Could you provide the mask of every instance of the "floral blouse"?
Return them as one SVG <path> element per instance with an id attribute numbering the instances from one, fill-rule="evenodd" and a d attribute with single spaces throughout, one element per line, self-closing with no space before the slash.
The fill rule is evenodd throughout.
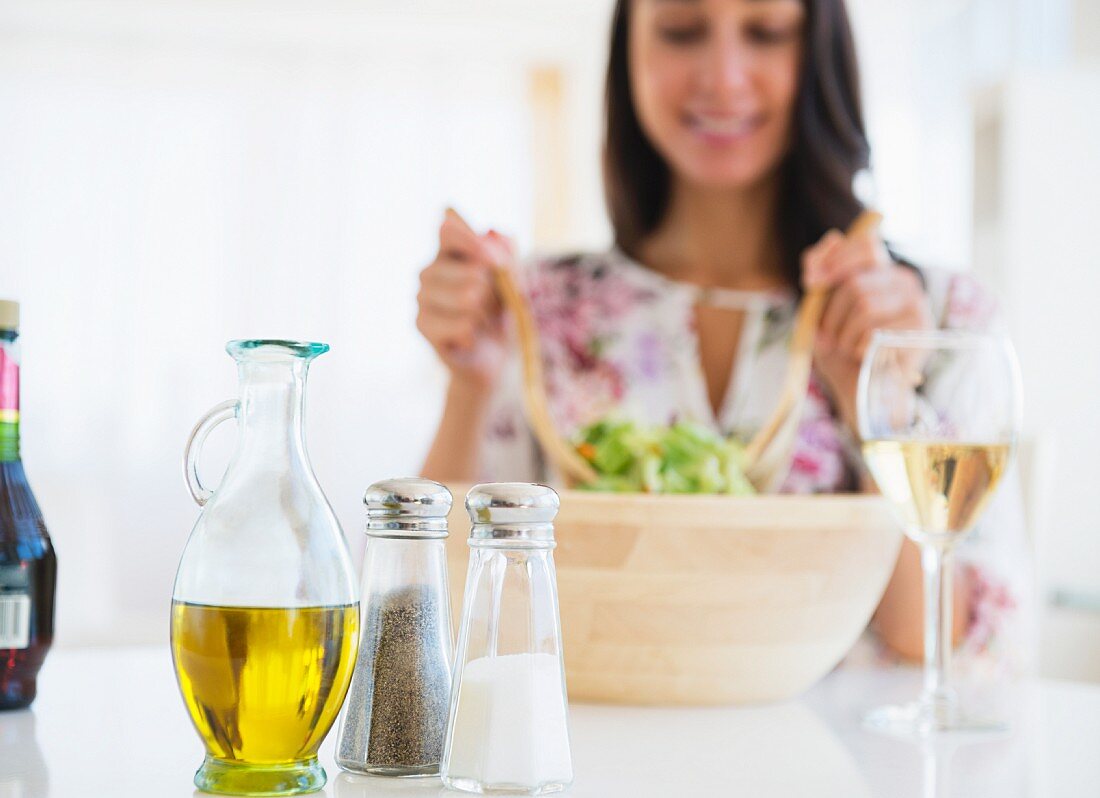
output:
<path id="1" fill-rule="evenodd" d="M 637 263 L 618 250 L 603 253 L 535 260 L 528 264 L 522 276 L 540 336 L 550 411 L 557 428 L 565 437 L 608 415 L 656 425 L 687 418 L 747 442 L 766 420 L 780 395 L 797 301 L 794 291 L 750 292 L 705 288 L 675 281 Z M 1025 592 L 1023 526 L 1015 477 L 1009 474 L 978 527 L 959 548 L 957 562 L 971 572 L 972 598 L 968 632 L 958 659 L 971 661 L 972 667 L 1018 670 L 1027 665 L 1018 660 L 1030 647 L 1023 642 L 1019 608 Z M 858 491 L 863 467 L 859 452 L 817 376 L 812 374 L 791 466 L 780 491 L 801 494 Z M 496 391 L 480 455 L 481 477 L 491 480 L 556 482 L 527 427 L 523 411 L 519 357 L 508 364 Z M 694 308 L 701 303 L 743 311 L 743 322 L 731 380 L 717 413 L 712 409 L 700 360 Z M 994 307 L 987 295 L 965 274 L 921 270 L 935 319 L 945 329 L 983 329 L 994 323 Z M 884 659 L 886 651 L 867 635 L 850 659 Z"/>

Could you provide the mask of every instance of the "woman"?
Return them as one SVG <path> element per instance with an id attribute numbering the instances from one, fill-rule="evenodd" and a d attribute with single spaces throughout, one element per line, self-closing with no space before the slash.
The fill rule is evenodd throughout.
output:
<path id="1" fill-rule="evenodd" d="M 815 347 L 815 368 L 786 491 L 838 492 L 860 489 L 861 472 L 853 436 L 856 375 L 873 330 L 979 325 L 987 322 L 988 304 L 963 280 L 918 270 L 894 258 L 876 231 L 847 239 L 842 233 L 863 208 L 851 189 L 854 176 L 868 164 L 853 43 L 842 0 L 619 0 L 614 12 L 606 97 L 605 186 L 616 246 L 609 252 L 536 262 L 525 277 L 543 346 L 552 414 L 564 435 L 611 413 L 655 424 L 685 416 L 747 441 L 766 418 L 780 392 L 791 322 L 802 287 L 832 289 Z M 523 422 L 517 373 L 507 357 L 500 307 L 491 287 L 491 265 L 514 260 L 509 242 L 494 232 L 478 236 L 449 211 L 441 227 L 439 254 L 423 272 L 418 325 L 452 374 L 443 418 L 423 470 L 426 475 L 443 480 L 545 479 L 545 468 Z M 920 566 L 914 545 L 907 542 L 873 625 L 881 640 L 896 653 L 919 658 L 922 648 Z M 956 602 L 956 639 L 964 638 L 983 608 L 974 586 L 989 584 L 988 576 L 963 567 Z"/>

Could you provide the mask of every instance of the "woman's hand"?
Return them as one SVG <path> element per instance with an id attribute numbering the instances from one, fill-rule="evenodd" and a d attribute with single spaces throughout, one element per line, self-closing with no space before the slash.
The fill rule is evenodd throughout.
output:
<path id="1" fill-rule="evenodd" d="M 856 430 L 855 395 L 860 365 L 874 331 L 878 329 L 932 329 L 934 324 L 929 304 L 921 280 L 914 270 L 892 262 L 884 243 L 874 230 L 850 238 L 833 229 L 802 255 L 803 284 L 808 289 L 822 288 L 831 290 L 815 345 L 815 365 L 832 392 L 842 416 L 852 430 Z"/>
<path id="2" fill-rule="evenodd" d="M 452 388 L 460 386 L 478 393 L 487 393 L 495 382 L 504 359 L 505 350 L 501 306 L 494 291 L 493 268 L 499 265 L 510 265 L 515 256 L 509 240 L 498 234 L 477 235 L 449 208 L 440 229 L 440 244 L 436 258 L 421 272 L 418 305 L 417 328 L 434 348 L 452 374 Z"/>

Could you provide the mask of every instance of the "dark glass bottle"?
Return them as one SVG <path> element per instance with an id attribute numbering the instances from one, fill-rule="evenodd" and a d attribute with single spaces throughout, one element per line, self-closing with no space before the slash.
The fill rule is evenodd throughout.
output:
<path id="1" fill-rule="evenodd" d="M 39 508 L 27 481 L 19 453 L 19 412 L 18 303 L 0 299 L 0 710 L 28 707 L 36 696 L 36 677 L 52 642 L 56 575 L 56 557 Z"/>

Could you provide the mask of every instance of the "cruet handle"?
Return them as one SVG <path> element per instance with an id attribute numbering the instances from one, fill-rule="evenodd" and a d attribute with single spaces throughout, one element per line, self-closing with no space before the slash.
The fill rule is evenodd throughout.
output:
<path id="1" fill-rule="evenodd" d="M 206 505 L 214 492 L 203 486 L 198 473 L 198 460 L 203 446 L 209 434 L 216 426 L 225 421 L 236 418 L 240 403 L 236 400 L 227 400 L 215 406 L 202 417 L 193 429 L 186 444 L 184 455 L 184 475 L 190 492 L 194 500 L 200 507 Z"/>

